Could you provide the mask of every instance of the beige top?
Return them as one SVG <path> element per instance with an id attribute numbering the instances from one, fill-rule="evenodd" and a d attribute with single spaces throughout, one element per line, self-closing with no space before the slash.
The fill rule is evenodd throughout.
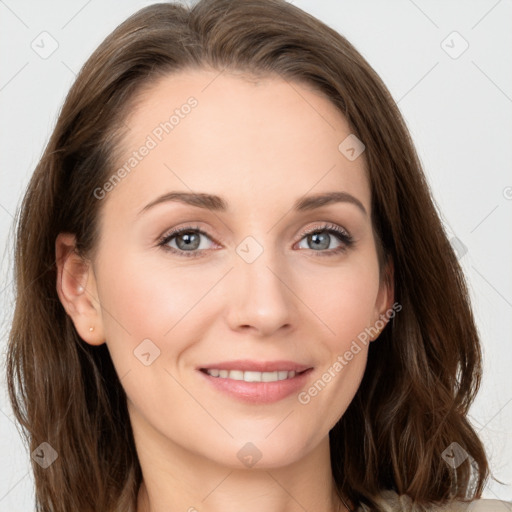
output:
<path id="1" fill-rule="evenodd" d="M 422 505 L 413 505 L 410 497 L 406 495 L 399 496 L 397 493 L 391 490 L 381 492 L 382 500 L 380 507 L 381 512 L 512 512 L 512 502 L 490 499 L 483 499 L 475 500 L 471 502 L 457 501 L 442 506 L 434 507 L 426 507 Z M 370 512 L 368 506 L 362 505 L 356 509 L 356 512 Z"/>

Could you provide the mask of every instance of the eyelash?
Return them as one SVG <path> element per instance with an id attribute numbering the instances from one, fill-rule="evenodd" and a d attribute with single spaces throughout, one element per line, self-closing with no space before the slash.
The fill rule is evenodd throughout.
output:
<path id="1" fill-rule="evenodd" d="M 319 252 L 318 257 L 332 256 L 344 252 L 353 246 L 354 240 L 352 236 L 345 230 L 333 224 L 325 223 L 324 225 L 303 231 L 300 235 L 298 242 L 300 242 L 305 236 L 317 233 L 326 232 L 330 234 L 335 235 L 342 244 L 341 246 L 335 249 L 312 252 Z M 198 255 L 206 250 L 185 251 L 178 250 L 167 245 L 172 239 L 184 233 L 196 233 L 212 239 L 212 237 L 198 226 L 186 226 L 168 232 L 160 238 L 158 244 L 163 250 L 186 257 L 201 257 Z"/>

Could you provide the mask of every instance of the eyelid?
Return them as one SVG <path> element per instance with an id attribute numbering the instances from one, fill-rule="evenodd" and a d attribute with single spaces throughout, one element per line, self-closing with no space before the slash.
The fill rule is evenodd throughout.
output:
<path id="1" fill-rule="evenodd" d="M 300 242 L 306 236 L 316 233 L 326 232 L 336 237 L 341 244 L 341 246 L 333 249 L 318 251 L 310 250 L 315 253 L 315 257 L 328 257 L 338 255 L 344 253 L 355 245 L 355 240 L 348 230 L 339 225 L 328 222 L 322 222 L 320 226 L 316 226 L 311 228 L 307 228 L 301 232 L 296 243 Z"/>
<path id="2" fill-rule="evenodd" d="M 320 225 L 309 228 L 302 230 L 298 237 L 299 242 L 304 236 L 317 232 L 328 231 L 334 231 L 338 233 L 342 234 L 348 238 L 348 239 L 352 239 L 352 235 L 343 227 L 332 223 L 324 222 Z"/>
<path id="3" fill-rule="evenodd" d="M 212 240 L 215 243 L 224 245 L 224 242 L 221 240 L 217 241 L 216 237 L 212 235 L 205 229 L 197 225 L 188 224 L 180 227 L 176 227 L 168 230 L 164 232 L 165 233 L 158 238 L 158 245 L 164 245 L 171 239 L 185 232 L 191 231 L 192 232 L 196 232 L 205 236 Z M 198 252 L 205 252 L 204 251 L 195 251 Z M 182 252 L 187 252 L 185 251 L 179 251 Z"/>
<path id="4" fill-rule="evenodd" d="M 320 251 L 313 251 L 318 253 L 318 256 L 327 256 L 345 251 L 351 247 L 355 241 L 351 234 L 343 227 L 329 222 L 323 221 L 318 225 L 303 229 L 295 240 L 294 245 L 299 242 L 306 236 L 319 232 L 327 232 L 336 236 L 342 245 L 339 248 Z M 188 251 L 182 251 L 167 246 L 170 240 L 183 233 L 188 232 L 194 232 L 205 236 L 218 245 L 220 243 L 206 230 L 197 225 L 188 224 L 184 226 L 172 228 L 159 237 L 157 245 L 170 252 L 177 253 L 186 257 L 200 257 L 201 253 L 209 252 L 214 249 L 207 249 Z M 225 245 L 221 239 L 220 244 Z"/>

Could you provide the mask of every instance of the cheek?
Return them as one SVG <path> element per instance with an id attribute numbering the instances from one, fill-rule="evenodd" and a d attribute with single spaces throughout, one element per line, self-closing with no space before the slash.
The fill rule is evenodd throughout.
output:
<path id="1" fill-rule="evenodd" d="M 134 252 L 119 250 L 112 246 L 104 250 L 98 278 L 100 299 L 104 313 L 105 334 L 109 345 L 117 344 L 120 339 L 125 349 L 128 343 L 133 349 L 146 338 L 154 340 L 161 350 L 173 338 L 173 352 L 180 351 L 179 342 L 173 334 L 179 332 L 182 339 L 183 330 L 206 321 L 209 314 L 213 315 L 223 306 L 230 306 L 221 299 L 229 296 L 229 288 L 237 285 L 229 277 L 222 283 L 218 282 L 227 270 L 212 263 L 200 263 L 196 265 L 183 265 L 163 256 L 154 259 Z M 370 256 L 365 258 L 352 258 L 337 267 L 333 265 L 316 266 L 310 261 L 301 261 L 287 277 L 298 300 L 297 308 L 310 309 L 311 323 L 316 328 L 326 329 L 323 338 L 333 351 L 340 350 L 372 322 L 378 290 L 378 267 L 375 259 Z"/>
<path id="2" fill-rule="evenodd" d="M 326 333 L 323 339 L 329 348 L 330 352 L 344 351 L 351 341 L 372 324 L 375 319 L 376 303 L 379 290 L 379 274 L 377 262 L 372 257 L 365 260 L 354 260 L 337 268 L 323 269 L 302 283 L 299 296 L 319 320 L 314 324 L 323 326 L 322 331 Z"/>
<path id="3" fill-rule="evenodd" d="M 149 327 L 152 334 L 161 336 L 169 330 L 179 318 L 186 314 L 218 279 L 218 272 L 201 269 L 195 265 L 181 264 L 179 260 L 166 257 L 162 249 L 140 249 L 129 246 L 125 248 L 111 246 L 103 248 L 102 272 L 100 281 L 102 285 L 102 301 L 106 308 L 116 312 L 119 320 L 128 330 L 141 331 L 141 326 Z"/>
<path id="4" fill-rule="evenodd" d="M 171 340 L 173 354 L 180 352 L 179 339 L 172 334 L 179 332 L 182 338 L 184 328 L 197 320 L 193 313 L 204 307 L 199 304 L 201 299 L 218 280 L 218 272 L 197 272 L 192 266 L 185 268 L 173 267 L 162 257 L 163 264 L 158 264 L 126 252 L 127 256 L 119 257 L 120 252 L 104 250 L 105 256 L 101 264 L 101 273 L 98 277 L 98 288 L 102 309 L 106 340 L 114 360 L 123 361 L 129 365 L 132 361 L 134 349 L 145 339 L 151 339 L 162 353 L 167 353 Z"/>
<path id="5" fill-rule="evenodd" d="M 327 429 L 332 428 L 349 405 L 357 391 L 365 371 L 370 338 L 368 328 L 372 326 L 379 286 L 379 278 L 378 265 L 372 257 L 364 261 L 359 261 L 327 272 L 322 276 L 317 275 L 315 281 L 319 286 L 309 293 L 307 303 L 321 321 L 324 328 L 317 348 L 320 364 L 314 380 L 299 396 L 299 403 L 309 411 L 323 411 L 324 423 Z"/>

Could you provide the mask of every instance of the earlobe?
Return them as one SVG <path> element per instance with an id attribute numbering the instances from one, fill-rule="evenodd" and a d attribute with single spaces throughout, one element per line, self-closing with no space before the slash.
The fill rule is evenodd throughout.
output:
<path id="1" fill-rule="evenodd" d="M 56 287 L 59 298 L 65 310 L 72 320 L 79 335 L 84 341 L 92 345 L 101 345 L 104 341 L 101 307 L 97 292 L 96 281 L 90 262 L 86 260 L 77 253 L 75 235 L 68 233 L 60 233 L 56 239 L 55 248 L 57 271 L 57 278 Z"/>

